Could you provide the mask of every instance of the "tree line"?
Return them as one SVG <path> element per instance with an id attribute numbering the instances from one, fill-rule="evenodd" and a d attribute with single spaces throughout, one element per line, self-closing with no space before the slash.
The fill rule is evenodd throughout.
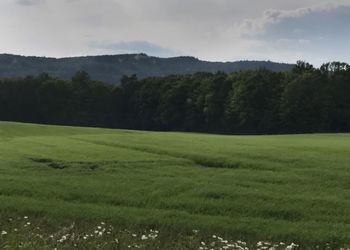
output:
<path id="1" fill-rule="evenodd" d="M 123 77 L 119 85 L 115 86 L 92 80 L 86 72 L 80 71 L 70 80 L 61 80 L 44 73 L 37 76 L 30 76 L 22 78 L 0 78 L 0 120 L 67 125 L 72 125 L 149 130 L 252 134 L 277 133 L 334 132 L 350 132 L 350 66 L 345 63 L 336 62 L 324 64 L 318 69 L 305 62 L 299 61 L 292 70 L 285 72 L 275 72 L 265 69 L 238 72 L 227 74 L 222 72 L 212 73 L 198 73 L 186 75 L 174 75 L 138 79 L 135 75 Z"/>

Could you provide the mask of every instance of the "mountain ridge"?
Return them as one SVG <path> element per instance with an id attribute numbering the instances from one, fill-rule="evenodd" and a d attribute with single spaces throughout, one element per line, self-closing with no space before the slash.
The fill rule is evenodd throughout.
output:
<path id="1" fill-rule="evenodd" d="M 204 61 L 191 56 L 183 56 L 164 58 L 152 56 L 142 53 L 135 54 L 104 55 L 90 56 L 64 57 L 62 58 L 14 55 L 12 54 L 0 54 L 0 77 L 22 77 L 30 75 L 37 75 L 44 72 L 56 77 L 64 79 L 70 79 L 77 71 L 82 70 L 86 71 L 90 75 L 92 79 L 114 84 L 118 84 L 123 75 L 131 75 L 135 74 L 140 78 L 156 76 L 163 76 L 173 74 L 190 74 L 198 72 L 213 72 L 222 71 L 228 73 L 243 70 L 251 70 L 261 68 L 266 68 L 275 71 L 286 71 L 292 68 L 293 64 L 270 62 L 272 61 L 248 61 L 218 62 Z"/>

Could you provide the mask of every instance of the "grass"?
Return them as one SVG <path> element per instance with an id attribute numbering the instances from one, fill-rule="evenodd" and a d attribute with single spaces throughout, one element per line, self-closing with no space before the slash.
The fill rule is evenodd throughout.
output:
<path id="1" fill-rule="evenodd" d="M 0 122 L 0 231 L 12 226 L 8 219 L 29 216 L 34 224 L 43 223 L 48 231 L 58 229 L 73 222 L 80 226 L 82 232 L 102 221 L 108 222 L 120 231 L 125 229 L 137 231 L 157 229 L 164 234 L 157 246 L 165 246 L 166 241 L 178 241 L 181 235 L 191 236 L 193 230 L 199 230 L 197 242 L 217 234 L 237 240 L 241 239 L 251 243 L 260 240 L 297 242 L 305 246 L 324 245 L 328 243 L 334 246 L 344 245 L 350 242 L 350 134 L 327 134 L 260 136 L 231 136 L 188 133 L 150 132 L 40 125 Z M 0 236 L 0 243 L 5 242 L 8 235 Z M 178 246 L 173 249 L 192 248 L 188 245 Z"/>

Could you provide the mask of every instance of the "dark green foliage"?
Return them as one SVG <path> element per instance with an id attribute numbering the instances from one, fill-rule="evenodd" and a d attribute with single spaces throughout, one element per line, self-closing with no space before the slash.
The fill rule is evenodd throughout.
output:
<path id="1" fill-rule="evenodd" d="M 303 73 L 294 77 L 295 79 L 287 83 L 282 96 L 281 108 L 282 118 L 285 127 L 288 131 L 301 132 L 306 132 L 329 131 L 330 120 L 329 117 L 331 111 L 330 108 L 331 103 L 330 102 L 331 96 L 328 92 L 329 87 L 325 78 L 317 73 Z"/>
<path id="2" fill-rule="evenodd" d="M 328 91 L 330 91 L 329 95 L 330 95 L 330 125 L 331 130 L 335 131 L 339 131 L 348 130 L 350 126 L 350 69 L 350 65 L 343 63 L 335 62 L 333 63 L 328 63 L 321 66 L 321 72 L 327 80 L 329 87 Z"/>
<path id="3" fill-rule="evenodd" d="M 0 79 L 0 120 L 9 120 L 40 123 L 93 126 L 147 130 L 161 130 L 256 134 L 271 133 L 328 132 L 350 132 L 350 68 L 348 64 L 336 62 L 325 64 L 318 69 L 305 62 L 298 62 L 292 70 L 283 73 L 264 69 L 245 71 L 228 74 L 223 72 L 211 73 L 198 73 L 186 75 L 173 75 L 140 79 L 136 75 L 124 76 L 119 86 L 114 86 L 95 81 L 84 71 L 78 71 L 71 80 L 59 80 L 44 73 L 36 77 Z"/>
<path id="4" fill-rule="evenodd" d="M 266 70 L 259 70 L 252 72 L 244 72 L 235 76 L 233 90 L 228 101 L 228 106 L 226 114 L 229 120 L 232 125 L 233 131 L 239 131 L 247 133 L 257 133 L 278 131 L 280 122 L 278 109 L 283 88 L 282 82 L 283 78 L 283 75 Z"/>

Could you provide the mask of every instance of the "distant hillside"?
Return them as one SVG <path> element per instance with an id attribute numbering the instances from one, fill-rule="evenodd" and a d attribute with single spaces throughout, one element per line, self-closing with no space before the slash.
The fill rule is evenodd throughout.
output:
<path id="1" fill-rule="evenodd" d="M 214 62 L 202 61 L 192 57 L 184 57 L 162 58 L 154 57 L 143 54 L 108 55 L 65 58 L 58 59 L 54 58 L 38 57 L 28 57 L 6 54 L 0 54 L 0 77 L 12 77 L 32 75 L 37 75 L 43 72 L 49 73 L 50 75 L 64 79 L 70 79 L 76 71 L 83 70 L 89 73 L 92 79 L 112 83 L 118 83 L 123 75 L 130 75 L 135 74 L 140 78 L 152 76 L 162 76 L 172 74 L 185 74 L 198 72 L 202 71 L 209 72 L 223 71 L 227 73 L 242 70 L 255 69 L 263 67 L 275 71 L 285 71 L 290 69 L 294 65 L 288 64 L 276 63 L 268 61 L 247 61 L 225 62 Z"/>

